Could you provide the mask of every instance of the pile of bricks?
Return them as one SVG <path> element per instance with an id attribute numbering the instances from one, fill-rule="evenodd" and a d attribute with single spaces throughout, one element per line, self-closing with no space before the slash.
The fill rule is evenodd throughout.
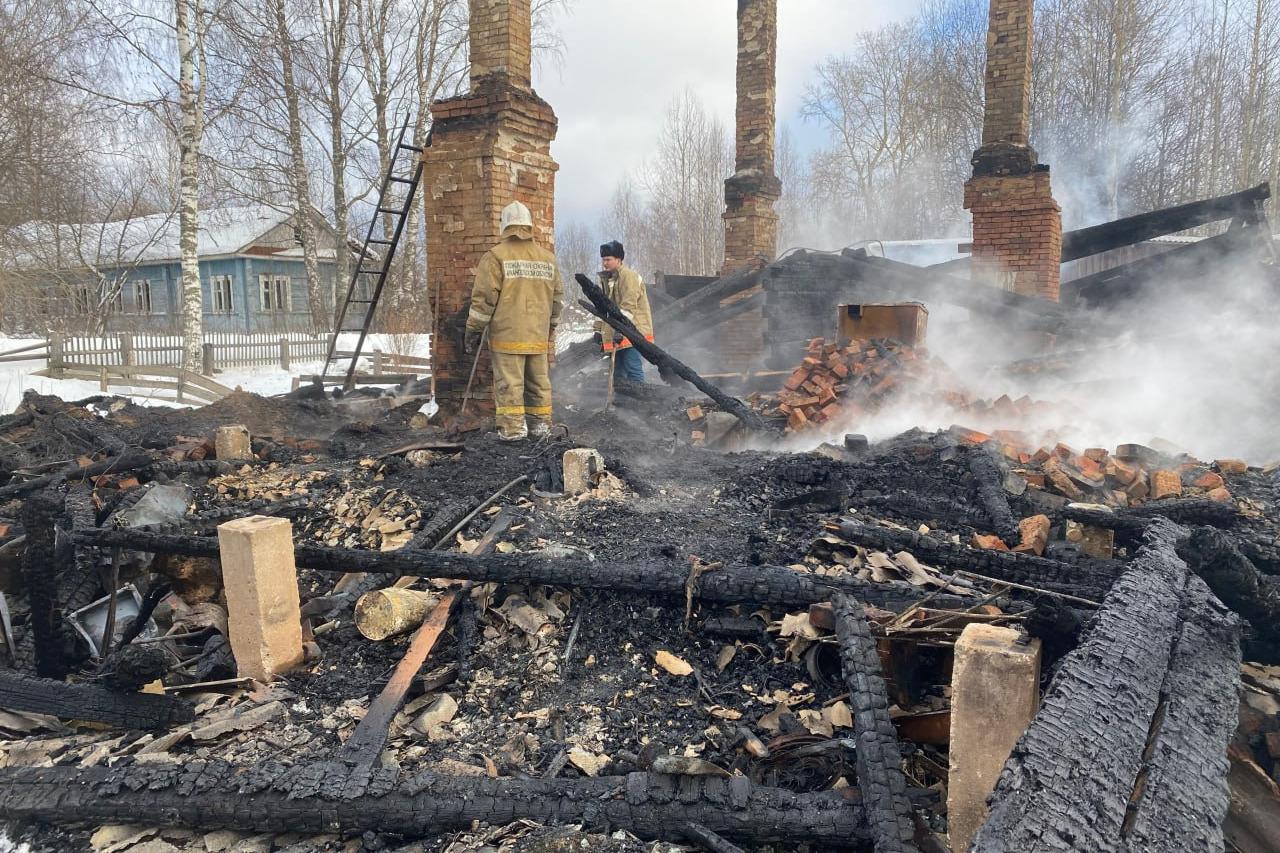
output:
<path id="1" fill-rule="evenodd" d="M 961 427 L 951 427 L 966 443 L 977 444 L 995 443 L 1003 457 L 1010 463 L 1010 490 L 1019 493 L 1026 487 L 1077 502 L 1092 502 L 1114 507 L 1123 507 L 1146 501 L 1197 495 L 1220 501 L 1230 501 L 1232 497 L 1221 475 L 1243 473 L 1248 466 L 1239 459 L 1219 459 L 1210 464 L 1182 455 L 1173 456 L 1140 444 L 1120 444 L 1113 453 L 1104 448 L 1089 448 L 1080 453 L 1062 442 L 1051 448 L 1035 446 L 1024 433 L 998 429 L 989 434 Z"/>
<path id="2" fill-rule="evenodd" d="M 786 416 L 788 431 L 797 432 L 832 421 L 851 421 L 876 410 L 909 380 L 921 378 L 928 370 L 927 353 L 890 340 L 854 341 L 844 346 L 815 337 L 809 341 L 803 361 L 786 380 L 782 389 L 776 396 L 763 400 L 766 416 Z"/>

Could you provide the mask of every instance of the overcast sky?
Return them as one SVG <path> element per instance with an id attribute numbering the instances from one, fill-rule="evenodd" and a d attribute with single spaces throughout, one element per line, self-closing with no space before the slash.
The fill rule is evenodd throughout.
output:
<path id="1" fill-rule="evenodd" d="M 534 71 L 534 88 L 556 109 L 560 129 L 551 151 L 561 167 L 557 177 L 557 221 L 563 224 L 577 219 L 593 226 L 620 177 L 640 168 L 655 141 L 667 103 L 688 86 L 732 133 L 736 50 L 736 0 L 575 0 L 572 11 L 558 22 L 566 48 L 561 66 L 545 63 Z M 804 143 L 812 143 L 819 131 L 811 124 L 802 123 L 798 115 L 805 85 L 815 65 L 825 56 L 843 53 L 853 34 L 911 14 L 921 0 L 779 0 L 778 117 Z"/>

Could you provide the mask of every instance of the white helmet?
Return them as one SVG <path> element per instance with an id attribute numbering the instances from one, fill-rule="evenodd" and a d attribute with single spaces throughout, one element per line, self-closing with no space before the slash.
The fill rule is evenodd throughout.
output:
<path id="1" fill-rule="evenodd" d="M 500 231 L 505 232 L 510 226 L 523 226 L 532 227 L 533 223 L 529 209 L 523 204 L 517 201 L 505 207 L 502 212 L 501 219 Z"/>

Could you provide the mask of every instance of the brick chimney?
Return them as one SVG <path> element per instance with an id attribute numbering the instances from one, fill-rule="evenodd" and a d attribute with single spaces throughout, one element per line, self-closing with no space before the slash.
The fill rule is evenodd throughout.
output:
<path id="1" fill-rule="evenodd" d="M 992 278 L 999 285 L 1018 293 L 1058 301 L 1060 282 L 1061 228 L 1060 208 L 1051 193 L 1049 166 L 1037 163 L 1037 154 L 1028 142 L 1032 67 L 1033 0 L 990 0 L 982 144 L 972 157 L 973 177 L 965 184 L 964 207 L 972 211 L 974 276 Z"/>
<path id="2" fill-rule="evenodd" d="M 777 18 L 777 0 L 737 0 L 737 41 L 735 135 L 735 174 L 725 181 L 725 258 L 720 272 L 724 274 L 772 260 L 776 253 L 778 218 L 773 206 L 781 194 L 781 184 L 775 173 Z M 742 314 L 717 329 L 718 367 L 737 371 L 757 364 L 763 352 L 764 317 L 758 308 Z M 725 301 L 750 298 L 760 289 L 755 288 Z"/>
<path id="3" fill-rule="evenodd" d="M 531 89 L 531 0 L 470 0 L 470 90 L 466 95 L 433 103 L 431 144 L 424 152 L 424 201 L 427 234 L 428 284 L 440 322 L 432 344 L 437 393 L 443 401 L 461 400 L 471 371 L 472 357 L 463 354 L 461 344 L 476 267 L 482 255 L 498 241 L 501 210 L 512 201 L 522 201 L 535 219 L 535 238 L 548 249 L 554 246 L 554 176 L 558 168 L 549 151 L 557 130 L 557 119 L 551 107 Z M 480 403 L 490 399 L 488 357 L 482 356 L 471 397 Z"/>

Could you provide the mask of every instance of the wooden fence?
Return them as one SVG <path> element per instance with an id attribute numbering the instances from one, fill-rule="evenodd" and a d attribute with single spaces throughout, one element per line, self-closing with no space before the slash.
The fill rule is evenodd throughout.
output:
<path id="1" fill-rule="evenodd" d="M 231 393 L 231 389 L 205 376 L 176 367 L 158 366 L 96 366 L 69 364 L 63 366 L 50 366 L 33 374 L 58 379 L 72 379 L 99 383 L 100 392 L 107 393 L 123 391 L 136 394 L 138 389 L 148 389 L 147 397 L 156 401 L 203 405 L 214 402 Z"/>
<path id="2" fill-rule="evenodd" d="M 181 335 L 121 332 L 97 336 L 71 336 L 53 335 L 47 343 L 49 367 L 57 367 L 69 364 L 97 366 L 180 366 L 183 361 L 184 350 Z M 218 368 L 276 365 L 287 371 L 292 361 L 312 362 L 324 360 L 328 344 L 327 336 L 309 333 L 245 333 L 212 332 L 204 334 L 202 372 L 208 374 Z"/>

